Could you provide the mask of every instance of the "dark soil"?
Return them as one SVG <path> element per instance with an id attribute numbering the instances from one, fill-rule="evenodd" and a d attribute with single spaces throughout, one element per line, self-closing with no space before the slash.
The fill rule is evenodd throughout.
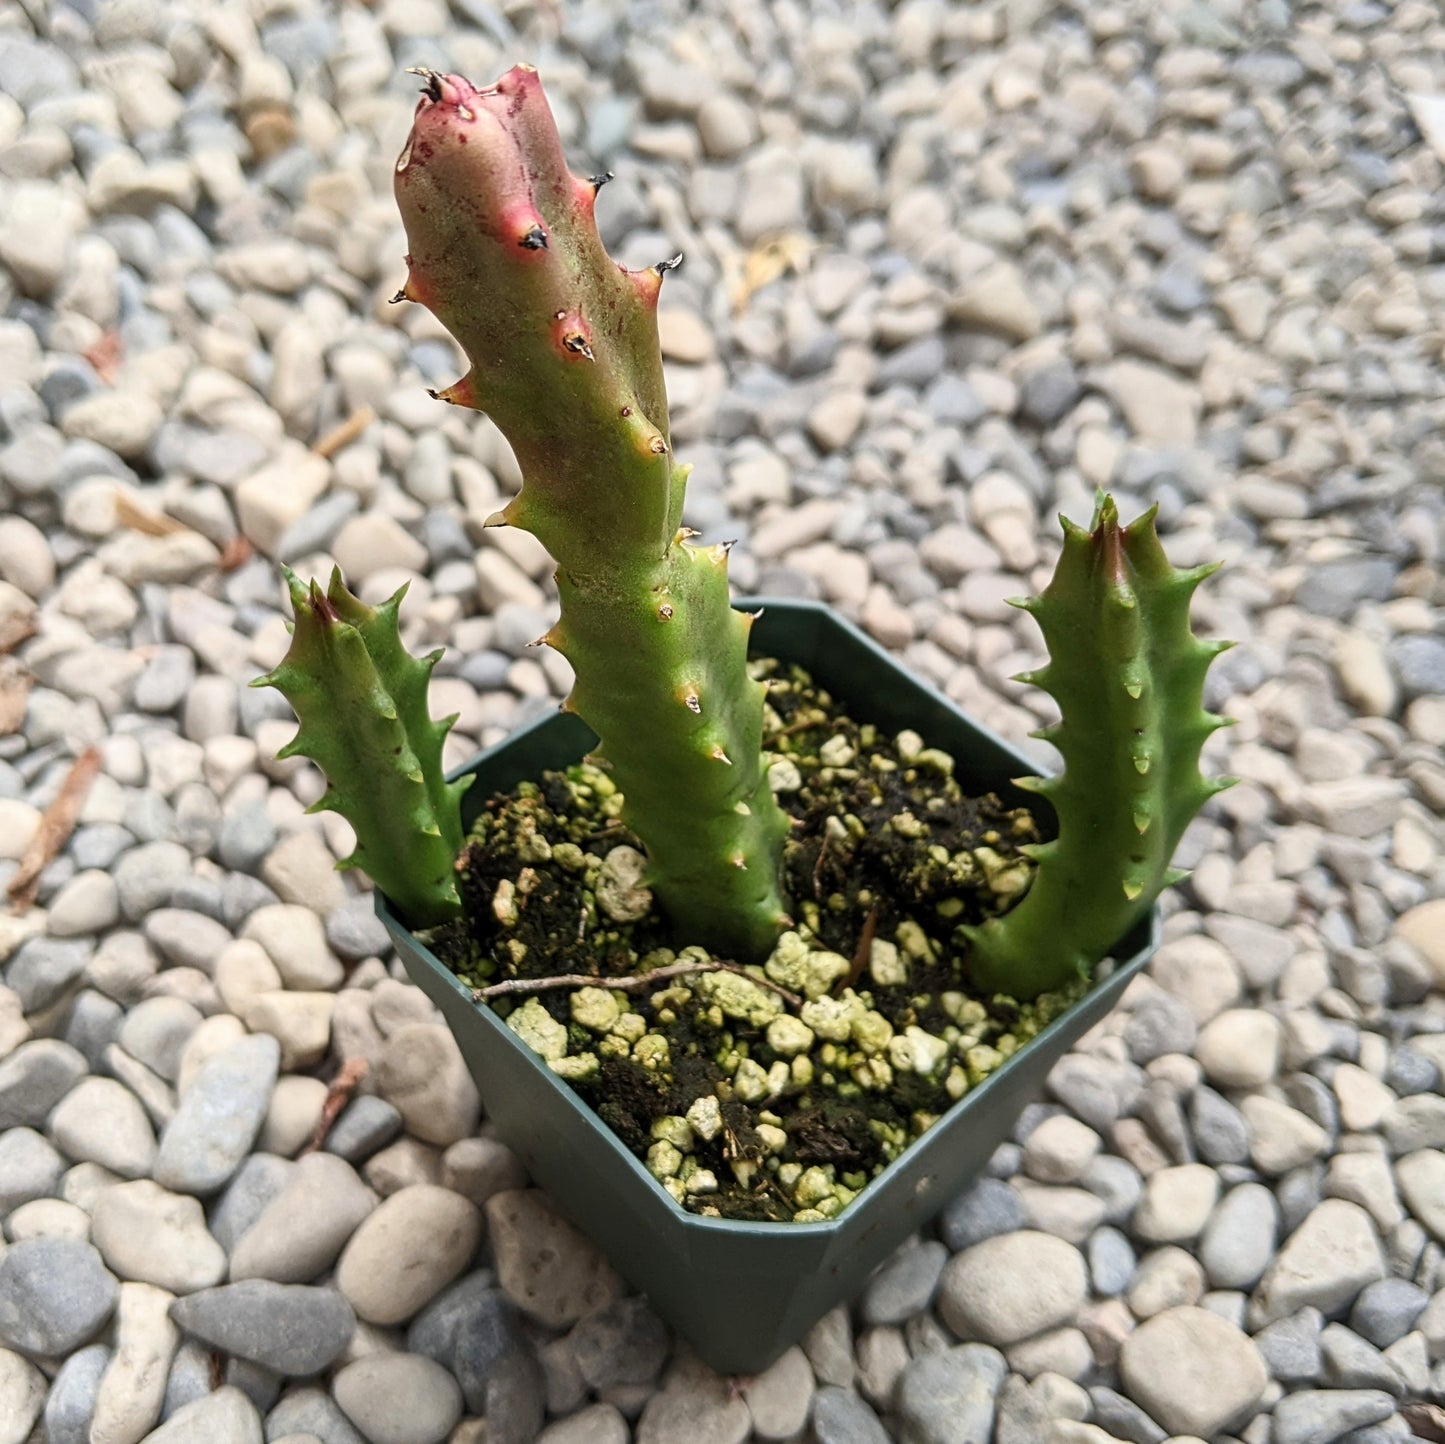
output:
<path id="1" fill-rule="evenodd" d="M 830 991 L 886 1018 L 895 1036 L 912 1027 L 952 1042 L 949 1058 L 928 1073 L 885 1065 L 882 1083 L 872 1060 L 890 1056 L 816 1038 L 803 1061 L 770 1045 L 767 1028 L 710 1008 L 696 975 L 611 995 L 667 1044 L 663 1061 L 575 1020 L 572 987 L 495 998 L 490 1002 L 503 1017 L 534 1000 L 566 1035 L 568 1059 L 593 1059 L 572 1083 L 627 1146 L 659 1172 L 659 1138 L 685 1142 L 683 1171 L 663 1180 L 686 1208 L 738 1218 L 784 1220 L 813 1205 L 790 1196 L 800 1170 L 823 1169 L 834 1193 L 804 1218 L 832 1214 L 963 1092 L 1072 999 L 1056 996 L 1022 1009 L 1005 999 L 974 999 L 963 973 L 961 928 L 1004 910 L 1025 890 L 1032 866 L 1019 848 L 1040 839 L 1028 810 L 1004 808 L 995 796 L 965 797 L 951 773 L 951 760 L 850 721 L 796 668 L 787 674 L 771 670 L 765 747 L 797 768 L 778 800 L 794 823 L 784 856 L 784 880 L 800 930 L 812 949 L 841 955 L 849 965 Z M 623 978 L 672 962 L 683 945 L 655 908 L 633 921 L 616 922 L 599 908 L 594 887 L 605 856 L 618 844 L 640 845 L 616 818 L 621 803 L 606 777 L 584 764 L 486 801 L 459 863 L 464 920 L 427 935 L 434 952 L 470 987 L 568 974 Z M 732 1078 L 742 1056 L 779 1079 L 778 1063 L 791 1070 L 784 1086 L 750 1102 Z M 717 1098 L 720 1124 L 707 1138 L 678 1124 L 700 1098 Z M 875 975 L 875 943 L 905 943 L 907 979 Z"/>

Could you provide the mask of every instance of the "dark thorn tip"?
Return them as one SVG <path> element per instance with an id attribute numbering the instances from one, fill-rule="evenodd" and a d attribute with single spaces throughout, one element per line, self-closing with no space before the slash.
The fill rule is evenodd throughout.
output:
<path id="1" fill-rule="evenodd" d="M 661 278 L 669 272 L 681 266 L 684 258 L 682 252 L 668 259 L 658 262 L 653 268 Z"/>
<path id="2" fill-rule="evenodd" d="M 529 250 L 548 249 L 548 237 L 546 231 L 539 225 L 535 225 L 517 241 L 520 246 Z"/>
<path id="3" fill-rule="evenodd" d="M 442 99 L 441 84 L 441 76 L 436 72 L 426 67 L 409 67 L 406 73 L 418 76 L 424 81 L 422 91 L 433 103 L 438 102 Z"/>

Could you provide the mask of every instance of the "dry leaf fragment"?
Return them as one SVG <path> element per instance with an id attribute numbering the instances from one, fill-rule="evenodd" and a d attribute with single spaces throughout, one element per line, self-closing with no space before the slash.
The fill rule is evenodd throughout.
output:
<path id="1" fill-rule="evenodd" d="M 90 363 L 99 379 L 107 385 L 114 384 L 124 356 L 124 344 L 120 333 L 114 329 L 107 329 L 93 345 L 81 354 Z"/>
<path id="2" fill-rule="evenodd" d="M 369 1066 L 365 1058 L 356 1057 L 345 1060 L 329 1086 L 317 1124 L 301 1154 L 313 1152 L 321 1148 L 337 1118 L 349 1102 L 368 1071 Z"/>
<path id="3" fill-rule="evenodd" d="M 0 736 L 10 735 L 19 731 L 24 719 L 28 697 L 34 678 L 15 658 L 0 656 Z"/>
<path id="4" fill-rule="evenodd" d="M 221 572 L 228 573 L 236 570 L 247 562 L 255 554 L 252 545 L 243 534 L 237 533 L 225 545 L 218 560 L 218 567 Z"/>
<path id="5" fill-rule="evenodd" d="M 22 642 L 36 633 L 35 608 L 31 606 L 22 611 L 19 610 L 0 616 L 0 656 L 9 653 Z"/>
<path id="6" fill-rule="evenodd" d="M 1445 1444 L 1445 1410 L 1438 1406 L 1422 1402 L 1402 1406 L 1400 1413 L 1416 1437 L 1431 1444 Z"/>
<path id="7" fill-rule="evenodd" d="M 369 406 L 362 406 L 329 431 L 315 443 L 312 449 L 315 453 L 325 458 L 329 458 L 359 437 L 376 418 L 374 410 Z"/>
<path id="8" fill-rule="evenodd" d="M 25 913 L 34 902 L 39 878 L 44 869 L 60 852 L 74 829 L 86 796 L 101 766 L 101 753 L 97 747 L 86 749 L 72 766 L 58 794 L 41 816 L 40 822 L 16 873 L 6 888 L 16 912 Z"/>
<path id="9" fill-rule="evenodd" d="M 121 524 L 131 529 L 153 537 L 160 537 L 174 534 L 188 529 L 184 524 L 170 516 L 153 512 L 137 502 L 123 490 L 117 489 L 115 493 L 116 515 Z"/>
<path id="10" fill-rule="evenodd" d="M 740 264 L 731 256 L 724 265 L 728 273 L 730 297 L 735 313 L 744 310 L 753 294 L 790 272 L 800 273 L 807 269 L 815 244 L 811 238 L 801 233 L 787 233 L 762 243 L 750 250 Z"/>

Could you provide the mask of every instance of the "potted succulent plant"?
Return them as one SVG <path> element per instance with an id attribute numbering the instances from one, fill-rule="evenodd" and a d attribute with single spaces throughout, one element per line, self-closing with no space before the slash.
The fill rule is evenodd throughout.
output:
<path id="1" fill-rule="evenodd" d="M 287 658 L 259 684 L 280 687 L 302 722 L 286 753 L 315 759 L 329 780 L 320 802 L 352 822 L 363 867 L 406 966 L 451 1023 L 495 1125 L 563 1208 L 717 1369 L 759 1371 L 979 1170 L 1058 1056 L 1108 1009 L 1156 944 L 1156 901 L 1184 826 L 1221 783 L 1200 776 L 1200 747 L 1222 721 L 1201 708 L 1204 673 L 1221 646 L 1192 636 L 1189 599 L 1211 567 L 1179 573 L 1164 559 L 1150 514 L 1125 528 L 1104 496 L 1088 531 L 1068 524 L 1053 582 L 1025 607 L 1040 625 L 1050 660 L 1026 679 L 1055 697 L 1063 720 L 1046 730 L 1066 768 L 1049 779 L 906 672 L 847 622 L 810 603 L 731 604 L 725 546 L 698 546 L 681 522 L 687 467 L 673 459 L 656 325 L 657 296 L 672 261 L 632 273 L 606 256 L 592 214 L 601 178 L 573 177 L 535 71 L 519 66 L 485 89 L 429 71 L 394 181 L 411 251 L 402 299 L 426 304 L 460 343 L 472 366 L 440 399 L 487 412 L 513 444 L 524 485 L 491 523 L 530 530 L 556 559 L 561 617 L 541 640 L 570 661 L 577 680 L 561 712 L 506 740 L 448 779 L 425 694 L 432 658 L 411 659 L 398 640 L 399 595 L 379 608 L 288 575 L 296 622 Z"/>

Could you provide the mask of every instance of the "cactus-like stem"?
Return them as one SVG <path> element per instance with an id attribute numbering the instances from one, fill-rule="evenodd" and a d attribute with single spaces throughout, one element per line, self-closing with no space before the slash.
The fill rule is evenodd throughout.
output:
<path id="1" fill-rule="evenodd" d="M 1155 532 L 1154 509 L 1122 529 L 1113 500 L 1101 494 L 1088 532 L 1064 519 L 1064 549 L 1050 584 L 1039 597 L 1018 603 L 1038 621 L 1050 656 L 1045 667 L 1017 678 L 1045 689 L 1058 703 L 1062 720 L 1036 734 L 1057 746 L 1066 768 L 1054 777 L 1020 779 L 1020 784 L 1046 798 L 1058 816 L 1058 838 L 1029 849 L 1039 866 L 1028 892 L 1014 910 L 967 931 L 967 967 L 978 986 L 1024 999 L 1065 984 L 1099 961 L 1152 906 L 1162 888 L 1182 876 L 1169 867 L 1183 831 L 1205 801 L 1231 784 L 1202 777 L 1198 766 L 1203 743 L 1227 721 L 1202 709 L 1202 692 L 1206 669 L 1230 643 L 1201 641 L 1190 632 L 1189 612 L 1193 591 L 1216 567 L 1177 571 L 1167 561 Z"/>
<path id="2" fill-rule="evenodd" d="M 290 702 L 302 725 L 278 757 L 304 756 L 318 763 L 327 779 L 327 790 L 309 811 L 334 810 L 346 818 L 357 836 L 355 851 L 338 866 L 361 868 L 385 891 L 412 926 L 433 926 L 460 913 L 454 864 L 463 841 L 459 801 L 471 778 L 445 782 L 441 762 L 442 743 L 455 718 L 433 721 L 427 709 L 427 683 L 441 650 L 420 659 L 410 657 L 400 642 L 397 616 L 405 587 L 378 608 L 365 605 L 347 590 L 335 569 L 325 594 L 316 582 L 305 585 L 288 569 L 285 573 L 295 616 L 291 645 L 279 666 L 250 685 L 277 687 Z"/>
<path id="3" fill-rule="evenodd" d="M 745 674 L 748 620 L 729 609 L 725 548 L 695 548 L 680 525 L 687 469 L 672 458 L 656 318 L 658 294 L 671 261 L 631 273 L 610 260 L 597 233 L 593 203 L 602 180 L 573 177 L 535 70 L 519 65 L 482 90 L 459 76 L 427 73 L 412 130 L 395 168 L 395 191 L 409 241 L 407 283 L 397 298 L 424 303 L 459 342 L 471 367 L 440 399 L 487 412 L 512 444 L 524 478 L 522 489 L 490 523 L 512 525 L 535 534 L 557 562 L 562 619 L 543 639 L 571 662 L 577 681 L 567 703 L 601 738 L 601 756 L 625 798 L 624 819 L 646 845 L 656 897 L 682 932 L 718 952 L 749 960 L 766 954 L 786 920 L 778 866 L 787 824 L 768 787 L 761 756 L 763 689 Z"/>

